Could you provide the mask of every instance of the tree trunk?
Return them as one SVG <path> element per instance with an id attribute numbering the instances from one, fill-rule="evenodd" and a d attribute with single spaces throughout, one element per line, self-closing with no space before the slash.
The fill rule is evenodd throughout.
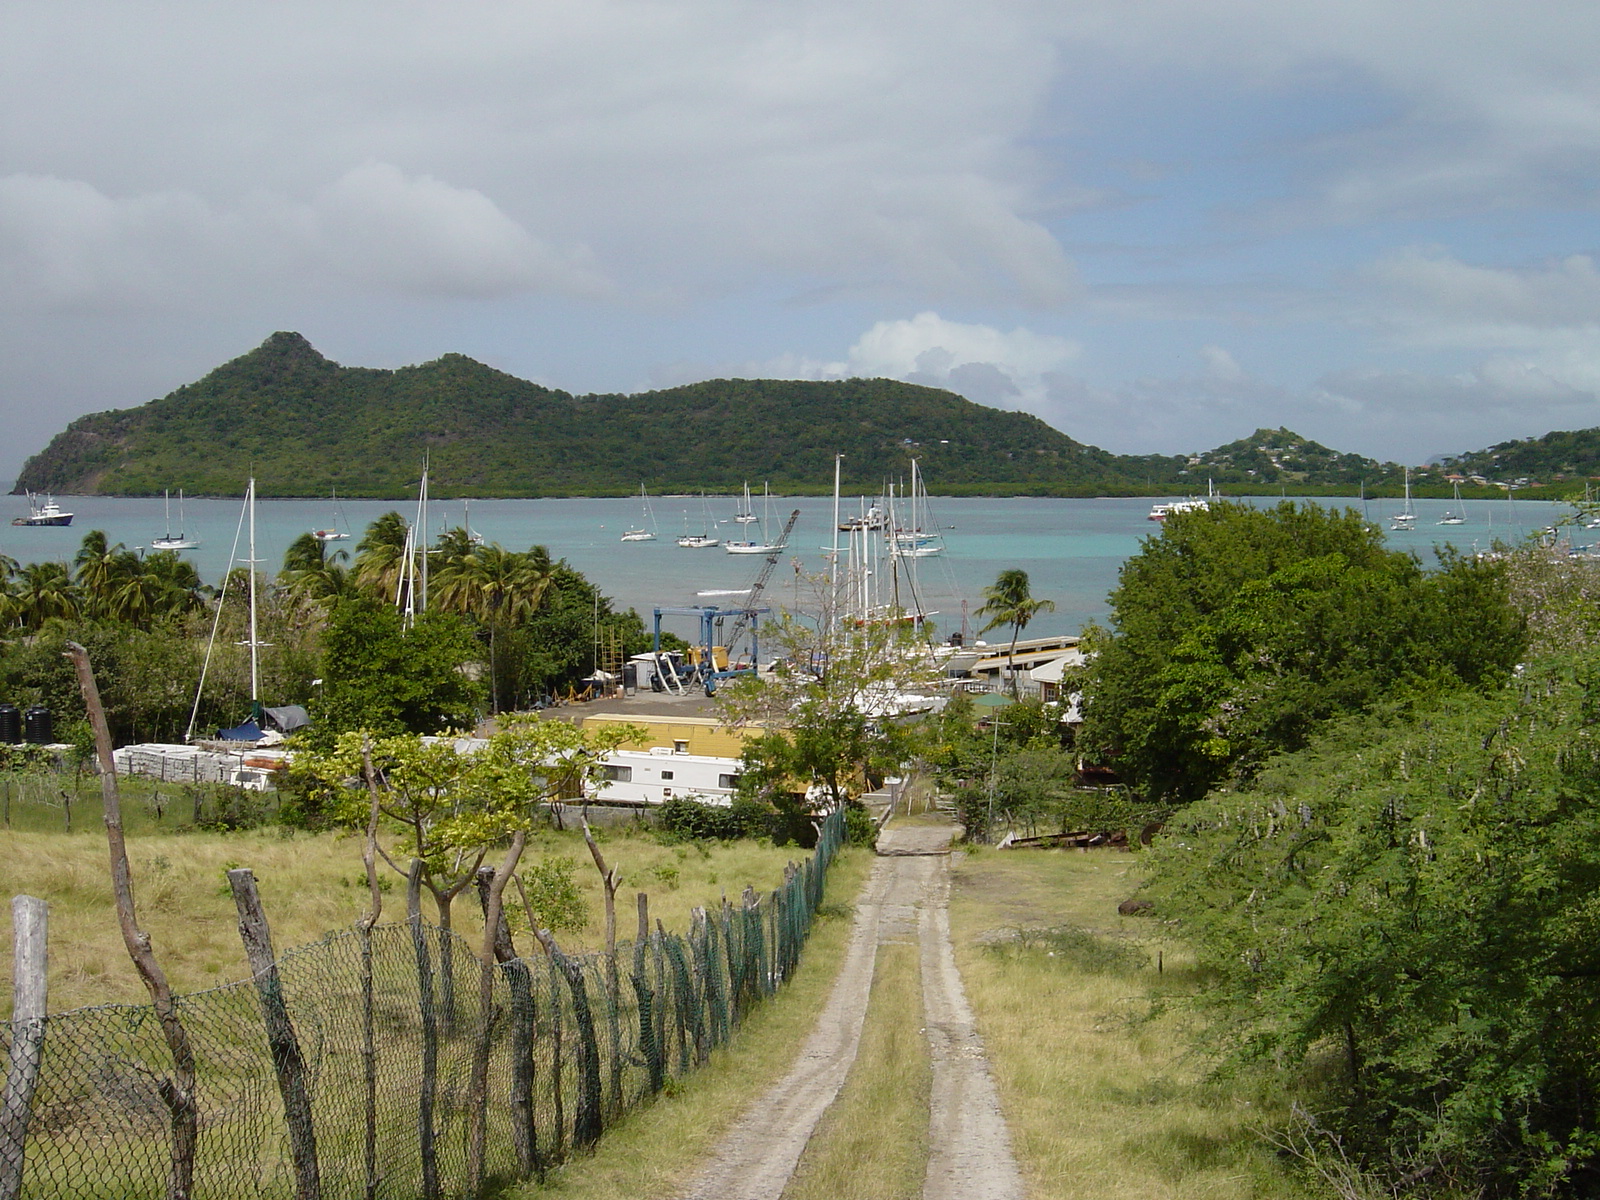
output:
<path id="1" fill-rule="evenodd" d="M 94 735 L 100 767 L 102 800 L 109 847 L 112 890 L 125 946 L 148 991 L 174 1064 L 173 1077 L 159 1081 L 158 1090 L 170 1113 L 172 1134 L 169 1157 L 168 1193 L 170 1200 L 190 1200 L 198 1129 L 194 1056 L 168 981 L 154 955 L 148 935 L 138 926 L 122 824 L 119 793 L 110 732 L 87 651 L 80 645 L 68 641 L 66 650 L 74 666 Z"/>

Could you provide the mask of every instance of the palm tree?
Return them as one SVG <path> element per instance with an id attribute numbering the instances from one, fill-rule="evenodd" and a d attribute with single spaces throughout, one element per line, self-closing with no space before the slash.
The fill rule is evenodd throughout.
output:
<path id="1" fill-rule="evenodd" d="M 113 607 L 115 594 L 125 586 L 129 578 L 140 573 L 139 558 L 121 543 L 110 544 L 104 530 L 91 530 L 83 538 L 73 564 L 75 581 L 82 600 L 82 607 L 88 616 L 107 616 Z"/>
<path id="2" fill-rule="evenodd" d="M 1039 612 L 1053 612 L 1057 605 L 1052 601 L 1032 597 L 1027 571 L 1013 568 L 1001 571 L 994 584 L 984 589 L 984 602 L 974 614 L 991 618 L 979 633 L 1008 625 L 1013 629 L 1008 661 L 1013 699 L 1020 697 L 1014 664 L 1015 648 L 1020 633 Z"/>
<path id="3" fill-rule="evenodd" d="M 513 624 L 536 611 L 553 579 L 553 566 L 545 547 L 535 546 L 525 553 L 509 552 L 497 544 L 475 545 L 466 540 L 465 530 L 456 531 L 462 538 L 451 541 L 449 535 L 441 539 L 445 553 L 434 575 L 438 607 L 475 616 L 488 631 L 492 708 L 499 711 L 497 637 L 501 624 Z M 471 549 L 462 551 L 462 542 Z"/>
<path id="4" fill-rule="evenodd" d="M 350 589 L 350 574 L 343 564 L 348 558 L 348 553 L 341 549 L 330 552 L 326 544 L 311 533 L 304 533 L 293 542 L 285 554 L 280 580 L 290 593 L 314 600 L 322 600 L 346 594 Z"/>
<path id="5" fill-rule="evenodd" d="M 357 585 L 376 594 L 380 600 L 393 601 L 404 571 L 409 528 L 404 518 L 397 512 L 392 511 L 381 516 L 371 524 L 358 544 L 354 575 Z"/>
<path id="6" fill-rule="evenodd" d="M 28 563 L 18 574 L 14 595 L 18 618 L 25 627 L 36 630 L 52 618 L 69 619 L 77 615 L 79 608 L 77 591 L 64 564 L 54 562 Z"/>

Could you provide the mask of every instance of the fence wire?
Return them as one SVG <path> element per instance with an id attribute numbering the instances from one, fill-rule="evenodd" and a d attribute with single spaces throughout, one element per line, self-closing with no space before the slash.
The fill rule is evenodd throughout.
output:
<path id="1" fill-rule="evenodd" d="M 537 1175 L 596 1139 L 619 1116 L 699 1065 L 732 1034 L 752 1005 L 773 994 L 794 969 L 823 893 L 826 870 L 843 837 L 842 813 L 825 821 L 817 849 L 772 892 L 697 915 L 686 936 L 655 929 L 644 943 L 620 942 L 615 953 L 544 954 L 483 968 L 475 948 L 460 936 L 427 924 L 382 925 L 368 933 L 342 932 L 278 958 L 276 995 L 291 1024 L 309 1116 L 287 1095 L 283 1037 L 269 1038 L 267 986 L 250 980 L 180 997 L 177 1007 L 195 1055 L 193 1198 L 454 1200 Z M 5 1092 L 0 1098 L 0 1200 L 153 1200 L 170 1195 L 180 1095 L 159 1020 L 151 1006 L 113 1005 L 49 1015 L 39 1022 L 0 1023 L 0 1061 L 9 1064 Z"/>

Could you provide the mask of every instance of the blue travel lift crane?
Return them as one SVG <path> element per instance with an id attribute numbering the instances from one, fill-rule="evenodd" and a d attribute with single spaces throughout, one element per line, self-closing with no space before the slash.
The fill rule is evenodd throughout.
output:
<path id="1" fill-rule="evenodd" d="M 755 619 L 770 612 L 770 607 L 755 607 L 785 547 L 800 513 L 798 508 L 791 513 L 747 597 L 747 604 L 737 609 L 721 609 L 713 606 L 677 607 L 658 607 L 654 609 L 654 636 L 653 651 L 659 672 L 664 661 L 670 667 L 670 661 L 663 659 L 661 648 L 661 619 L 663 615 L 686 615 L 699 617 L 701 623 L 700 643 L 703 649 L 701 661 L 685 680 L 681 675 L 675 679 L 681 691 L 688 682 L 702 682 L 706 696 L 713 696 L 720 680 L 756 673 L 759 660 L 759 642 Z M 742 670 L 717 668 L 715 660 L 716 629 L 726 617 L 736 617 L 733 631 L 725 646 L 730 652 L 744 631 L 749 628 L 751 642 L 750 667 Z"/>

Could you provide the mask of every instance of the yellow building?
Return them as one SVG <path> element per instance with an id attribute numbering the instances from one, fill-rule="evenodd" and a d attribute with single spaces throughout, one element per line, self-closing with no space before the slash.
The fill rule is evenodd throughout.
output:
<path id="1" fill-rule="evenodd" d="M 669 749 L 677 753 L 737 759 L 742 755 L 745 741 L 765 733 L 765 727 L 754 725 L 735 730 L 726 729 L 715 718 L 656 714 L 632 715 L 626 712 L 601 712 L 584 715 L 582 728 L 595 729 L 606 725 L 629 724 L 639 726 L 648 732 L 644 739 L 622 743 L 622 749 L 646 750 L 656 747 Z"/>

